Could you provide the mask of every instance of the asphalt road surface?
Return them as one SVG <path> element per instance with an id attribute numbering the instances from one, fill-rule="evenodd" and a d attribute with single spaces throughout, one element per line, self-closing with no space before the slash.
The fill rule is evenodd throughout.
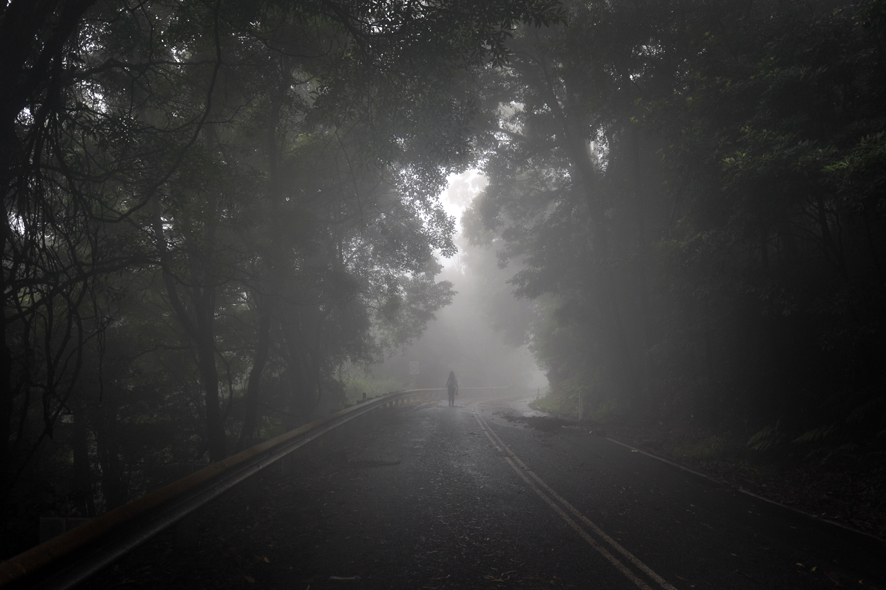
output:
<path id="1" fill-rule="evenodd" d="M 176 548 L 173 535 L 166 535 L 85 585 L 89 588 L 208 588 L 351 589 L 546 588 L 555 587 L 660 590 L 700 588 L 751 589 L 886 588 L 886 551 L 882 542 L 750 496 L 587 431 L 534 417 L 525 400 L 462 395 L 453 409 L 445 400 L 388 410 L 350 439 L 329 444 L 318 457 L 303 459 L 288 477 L 275 472 L 256 479 L 204 511 L 200 518 L 198 545 L 185 549 Z"/>

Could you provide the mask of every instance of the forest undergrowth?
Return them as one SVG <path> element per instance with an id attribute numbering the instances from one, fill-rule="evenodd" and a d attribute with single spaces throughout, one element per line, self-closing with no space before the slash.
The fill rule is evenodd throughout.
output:
<path id="1" fill-rule="evenodd" d="M 748 444 L 756 433 L 739 424 L 704 425 L 692 418 L 637 421 L 622 413 L 612 411 L 593 414 L 580 423 L 589 430 L 690 468 L 729 485 L 814 516 L 882 538 L 886 538 L 886 454 L 880 446 L 846 449 L 837 444 L 820 441 L 814 444 L 784 442 L 759 451 Z M 560 407 L 549 397 L 531 403 L 534 408 L 575 424 L 577 414 L 570 408 Z"/>

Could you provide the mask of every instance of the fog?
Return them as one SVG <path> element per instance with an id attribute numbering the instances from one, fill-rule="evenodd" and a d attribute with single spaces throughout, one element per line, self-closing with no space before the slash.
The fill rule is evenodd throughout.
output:
<path id="1" fill-rule="evenodd" d="M 373 373 L 382 376 L 397 378 L 411 387 L 428 388 L 442 388 L 450 371 L 455 371 L 461 388 L 507 386 L 538 388 L 546 387 L 547 383 L 526 345 L 515 347 L 504 342 L 505 335 L 491 326 L 492 321 L 485 306 L 489 303 L 491 295 L 483 286 L 469 268 L 449 266 L 440 276 L 441 280 L 451 281 L 457 293 L 452 304 L 437 313 L 437 318 L 429 323 L 425 332 L 416 342 L 381 365 L 373 367 Z M 419 375 L 410 375 L 410 362 L 418 362 Z"/>
<path id="2" fill-rule="evenodd" d="M 781 2 L 719 1 L 491 0 L 476 2 L 353 1 L 9 0 L 0 4 L 0 254 L 3 339 L 0 348 L 0 558 L 29 547 L 41 515 L 96 517 L 167 483 L 179 469 L 216 462 L 379 394 L 412 387 L 441 388 L 452 370 L 463 388 L 512 386 L 548 390 L 536 405 L 582 432 L 619 431 L 688 461 L 723 463 L 741 487 L 765 472 L 790 482 L 786 495 L 820 484 L 815 495 L 844 521 L 886 535 L 886 362 L 886 9 L 882 0 Z"/>
<path id="3" fill-rule="evenodd" d="M 460 221 L 455 239 L 460 251 L 455 256 L 439 259 L 444 268 L 437 280 L 451 282 L 456 293 L 452 303 L 439 311 L 419 339 L 394 354 L 383 364 L 372 366 L 371 375 L 410 387 L 431 388 L 443 387 L 450 370 L 454 371 L 462 388 L 511 386 L 521 388 L 544 389 L 548 383 L 528 347 L 529 321 L 533 313 L 531 302 L 513 297 L 508 282 L 515 272 L 513 268 L 499 268 L 494 248 L 470 245 L 461 228 L 461 217 L 486 185 L 485 178 L 476 169 L 450 176 L 447 188 L 441 195 L 441 200 L 447 212 Z M 414 376 L 410 371 L 416 361 L 420 372 Z"/>

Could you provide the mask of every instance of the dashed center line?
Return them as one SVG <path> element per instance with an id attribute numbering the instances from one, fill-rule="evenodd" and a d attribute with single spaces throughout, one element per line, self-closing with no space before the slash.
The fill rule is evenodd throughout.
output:
<path id="1" fill-rule="evenodd" d="M 492 429 L 488 423 L 480 414 L 478 409 L 474 405 L 473 414 L 481 428 L 500 455 L 539 497 L 548 505 L 595 550 L 629 580 L 642 590 L 654 590 L 640 575 L 644 575 L 658 587 L 664 590 L 678 590 L 602 530 L 576 508 L 558 494 L 513 453 Z M 600 541 L 608 545 L 618 556 L 604 546 Z M 632 565 L 639 573 L 632 570 L 628 565 Z M 591 533 L 595 534 L 599 539 L 594 538 Z"/>

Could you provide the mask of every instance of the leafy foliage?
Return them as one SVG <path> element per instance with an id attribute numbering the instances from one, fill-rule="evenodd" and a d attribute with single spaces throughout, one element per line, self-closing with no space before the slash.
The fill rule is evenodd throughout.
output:
<path id="1" fill-rule="evenodd" d="M 301 2 L 56 0 L 37 4 L 15 0 L 0 7 L 0 184 L 4 204 L 1 237 L 4 347 L 0 351 L 0 522 L 22 512 L 32 486 L 52 485 L 53 511 L 89 513 L 119 504 L 163 480 L 163 466 L 221 459 L 234 448 L 294 426 L 344 401 L 340 367 L 368 362 L 415 337 L 451 296 L 451 285 L 438 281 L 434 251 L 452 254 L 454 223 L 436 199 L 449 174 L 470 162 L 477 106 L 471 98 L 471 79 L 479 70 L 507 61 L 506 42 L 518 22 L 541 26 L 561 20 L 559 3 L 546 0 L 475 4 L 457 1 L 427 3 L 324 1 Z"/>
<path id="2" fill-rule="evenodd" d="M 884 222 L 882 194 L 883 152 L 882 2 L 805 4 L 723 2 L 715 4 L 690 1 L 677 3 L 566 2 L 568 27 L 516 34 L 510 66 L 486 78 L 487 100 L 499 110 L 487 141 L 485 169 L 491 184 L 471 211 L 475 239 L 495 246 L 504 262 L 520 264 L 514 292 L 545 303 L 547 319 L 533 327 L 533 347 L 553 386 L 566 400 L 577 387 L 594 387 L 599 404 L 617 400 L 637 418 L 680 422 L 691 418 L 757 433 L 748 445 L 764 449 L 783 441 L 874 449 L 886 415 L 872 401 L 882 398 Z M 872 407 L 863 425 L 851 420 L 859 407 Z"/>

